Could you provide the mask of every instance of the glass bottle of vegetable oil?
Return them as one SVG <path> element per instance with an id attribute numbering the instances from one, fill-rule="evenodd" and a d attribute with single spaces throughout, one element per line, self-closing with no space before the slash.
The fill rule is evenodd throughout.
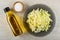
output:
<path id="1" fill-rule="evenodd" d="M 21 35 L 21 34 L 26 32 L 26 28 L 25 30 L 23 23 L 22 18 L 17 16 L 13 11 L 11 11 L 9 7 L 6 7 L 4 10 L 5 14 L 6 12 L 6 17 L 9 24 L 12 31 L 15 36 Z"/>

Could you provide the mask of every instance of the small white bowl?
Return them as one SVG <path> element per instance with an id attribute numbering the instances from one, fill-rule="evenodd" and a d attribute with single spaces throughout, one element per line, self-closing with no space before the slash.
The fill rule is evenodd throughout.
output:
<path id="1" fill-rule="evenodd" d="M 15 12 L 19 13 L 24 11 L 25 9 L 24 4 L 22 2 L 18 1 L 16 2 L 12 5 L 12 10 Z"/>

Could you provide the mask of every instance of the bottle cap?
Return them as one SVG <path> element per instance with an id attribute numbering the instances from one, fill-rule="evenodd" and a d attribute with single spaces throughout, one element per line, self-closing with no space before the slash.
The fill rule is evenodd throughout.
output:
<path id="1" fill-rule="evenodd" d="M 4 10 L 4 12 L 6 12 L 10 11 L 10 8 L 8 7 L 7 6 Z"/>

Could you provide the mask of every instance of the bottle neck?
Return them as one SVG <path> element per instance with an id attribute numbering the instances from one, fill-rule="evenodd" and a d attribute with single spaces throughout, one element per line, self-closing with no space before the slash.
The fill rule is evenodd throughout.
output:
<path id="1" fill-rule="evenodd" d="M 9 11 L 5 13 L 7 14 L 5 15 L 9 16 L 13 15 L 13 12 L 11 11 Z"/>

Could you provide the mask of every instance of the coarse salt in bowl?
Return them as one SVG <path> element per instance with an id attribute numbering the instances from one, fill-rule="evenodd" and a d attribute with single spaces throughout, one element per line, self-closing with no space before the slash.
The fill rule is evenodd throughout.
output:
<path id="1" fill-rule="evenodd" d="M 24 10 L 24 4 L 22 2 L 18 1 L 14 3 L 12 7 L 13 11 L 18 12 L 23 12 Z"/>

